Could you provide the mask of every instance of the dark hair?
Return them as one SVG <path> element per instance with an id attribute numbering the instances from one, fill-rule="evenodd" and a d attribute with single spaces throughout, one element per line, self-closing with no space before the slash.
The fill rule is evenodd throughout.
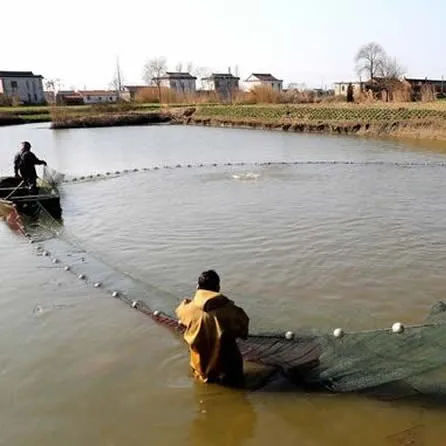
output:
<path id="1" fill-rule="evenodd" d="M 220 290 L 220 279 L 217 273 L 213 270 L 203 271 L 198 279 L 198 289 L 204 289 L 210 291 L 219 292 Z"/>
<path id="2" fill-rule="evenodd" d="M 23 150 L 26 150 L 27 151 L 31 149 L 31 144 L 27 141 L 22 141 L 21 145 Z"/>

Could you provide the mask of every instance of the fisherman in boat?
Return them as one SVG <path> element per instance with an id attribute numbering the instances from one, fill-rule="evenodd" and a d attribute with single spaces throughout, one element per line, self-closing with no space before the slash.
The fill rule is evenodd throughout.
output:
<path id="1" fill-rule="evenodd" d="M 193 299 L 185 299 L 175 310 L 180 323 L 186 327 L 184 338 L 190 349 L 190 363 L 194 376 L 200 381 L 206 383 L 216 383 L 229 386 L 240 387 L 244 385 L 243 361 L 236 340 L 237 338 L 246 339 L 248 335 L 249 319 L 244 310 L 238 307 L 220 292 L 220 279 L 216 271 L 210 270 L 202 273 L 198 279 L 197 290 Z"/>
<path id="2" fill-rule="evenodd" d="M 31 144 L 27 141 L 21 142 L 21 149 L 16 155 L 14 161 L 14 171 L 16 178 L 20 178 L 23 182 L 30 190 L 30 194 L 37 194 L 38 190 L 36 182 L 37 182 L 37 175 L 35 167 L 37 165 L 47 165 L 46 161 L 38 159 L 35 154 L 31 150 Z"/>

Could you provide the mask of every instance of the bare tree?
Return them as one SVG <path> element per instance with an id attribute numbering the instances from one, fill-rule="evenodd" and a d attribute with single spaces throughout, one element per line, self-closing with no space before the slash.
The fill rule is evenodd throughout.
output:
<path id="1" fill-rule="evenodd" d="M 143 80 L 149 85 L 153 85 L 157 86 L 158 90 L 158 96 L 161 104 L 161 87 L 162 77 L 166 74 L 167 68 L 167 62 L 166 58 L 162 57 L 152 59 L 148 60 L 144 66 L 143 71 Z"/>
<path id="2" fill-rule="evenodd" d="M 203 79 L 209 77 L 211 74 L 211 69 L 207 67 L 202 66 L 198 66 L 193 69 L 193 70 L 191 74 L 195 76 L 199 79 L 200 84 L 200 88 L 202 89 L 204 88 L 204 84 Z"/>
<path id="3" fill-rule="evenodd" d="M 44 85 L 46 90 L 49 94 L 47 95 L 49 99 L 49 102 L 53 102 L 53 104 L 56 100 L 56 95 L 58 90 L 59 92 L 60 88 L 61 80 L 57 78 L 53 79 L 45 79 Z"/>
<path id="4" fill-rule="evenodd" d="M 404 75 L 406 70 L 401 66 L 395 58 L 386 57 L 382 65 L 379 69 L 377 74 L 382 77 L 388 79 L 400 79 Z"/>
<path id="5" fill-rule="evenodd" d="M 357 71 L 360 76 L 364 74 L 370 78 L 367 80 L 373 80 L 375 77 L 380 75 L 387 60 L 387 55 L 385 51 L 382 46 L 374 42 L 372 42 L 362 46 L 357 53 L 355 57 L 356 67 Z"/>
<path id="6" fill-rule="evenodd" d="M 111 82 L 111 87 L 117 92 L 118 100 L 120 97 L 120 93 L 121 93 L 123 89 L 123 85 L 122 84 L 124 81 L 122 71 L 120 67 L 119 58 L 117 58 L 115 72 L 113 78 Z"/>
<path id="7" fill-rule="evenodd" d="M 183 65 L 182 62 L 179 62 L 175 67 L 175 71 L 178 72 L 182 72 Z"/>

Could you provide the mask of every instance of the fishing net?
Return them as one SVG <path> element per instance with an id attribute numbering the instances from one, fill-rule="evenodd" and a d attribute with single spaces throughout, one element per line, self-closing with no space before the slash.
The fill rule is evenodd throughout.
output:
<path id="1" fill-rule="evenodd" d="M 407 394 L 446 395 L 446 303 L 438 302 L 420 325 L 362 331 L 343 332 L 321 331 L 304 331 L 296 327 L 295 331 L 266 333 L 251 333 L 247 339 L 238 341 L 245 360 L 271 367 L 299 385 L 325 389 L 334 392 L 349 392 L 370 391 L 383 387 L 397 387 Z M 44 208 L 40 207 L 38 220 L 27 226 L 28 235 L 37 246 L 37 253 L 50 259 L 56 265 L 73 274 L 87 285 L 122 301 L 149 316 L 159 323 L 179 334 L 183 332 L 174 315 L 174 309 L 181 299 L 169 292 L 149 284 L 116 266 L 83 248 L 80 241 L 65 231 L 63 225 L 52 218 Z"/>
<path id="2" fill-rule="evenodd" d="M 47 167 L 49 166 L 44 166 L 43 169 L 42 180 L 41 182 L 42 186 L 49 186 L 53 188 L 56 187 L 60 186 L 63 182 L 65 178 L 63 174 L 59 172 L 54 169 Z"/>
<path id="3" fill-rule="evenodd" d="M 316 388 L 324 388 L 334 392 L 356 392 L 391 384 L 406 386 L 412 392 L 427 394 L 446 394 L 446 303 L 440 302 L 435 305 L 422 325 L 403 327 L 400 332 L 394 332 L 392 328 L 342 333 L 338 338 L 332 333 L 305 332 L 297 329 L 293 332 L 261 333 L 251 333 L 248 339 L 238 341 L 245 360 L 273 367 L 295 383 Z M 174 316 L 175 307 L 180 299 L 168 292 L 140 280 L 82 249 L 75 240 L 67 238 L 62 229 L 57 237 L 41 237 L 49 228 L 35 226 L 33 237 L 38 236 L 42 242 L 37 249 L 39 254 L 48 257 L 87 284 L 121 300 L 177 333 L 184 332 Z"/>

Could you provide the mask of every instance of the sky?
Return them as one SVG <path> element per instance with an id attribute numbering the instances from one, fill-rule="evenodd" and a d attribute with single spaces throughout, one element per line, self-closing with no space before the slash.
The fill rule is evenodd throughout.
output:
<path id="1" fill-rule="evenodd" d="M 20 0 L 1 2 L 0 51 L 0 70 L 30 70 L 49 79 L 59 79 L 63 88 L 93 89 L 110 87 L 118 56 L 125 84 L 142 85 L 143 66 L 149 58 L 167 57 L 169 69 L 173 71 L 179 62 L 207 68 L 214 72 L 227 72 L 230 66 L 234 72 L 236 65 L 242 81 L 252 72 L 269 72 L 288 83 L 304 84 L 310 88 L 331 87 L 334 81 L 356 80 L 354 57 L 360 46 L 372 41 L 377 42 L 405 68 L 408 77 L 439 78 L 446 73 L 446 60 L 444 46 L 446 28 L 443 24 L 446 13 L 446 0 L 375 0 L 371 2 L 360 0 L 144 0 L 107 1 L 96 0 Z"/>

